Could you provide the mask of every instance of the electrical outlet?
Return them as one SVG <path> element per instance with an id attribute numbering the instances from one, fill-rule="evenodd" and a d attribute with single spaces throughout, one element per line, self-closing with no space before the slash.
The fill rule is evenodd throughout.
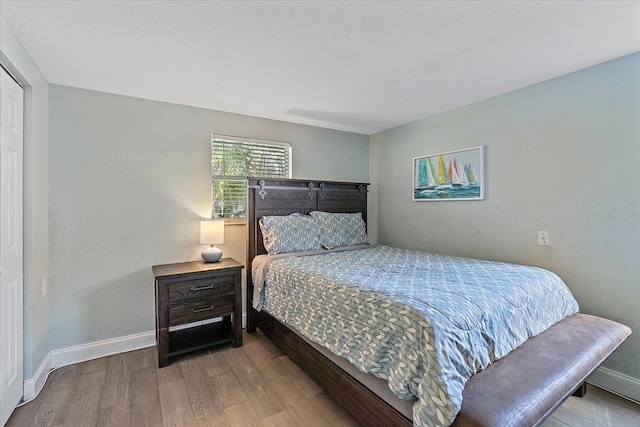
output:
<path id="1" fill-rule="evenodd" d="M 549 245 L 549 241 L 548 232 L 546 231 L 538 231 L 538 245 L 543 246 L 547 246 Z"/>

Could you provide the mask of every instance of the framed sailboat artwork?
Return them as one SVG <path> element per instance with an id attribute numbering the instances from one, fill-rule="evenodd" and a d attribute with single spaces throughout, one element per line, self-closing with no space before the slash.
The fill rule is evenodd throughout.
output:
<path id="1" fill-rule="evenodd" d="M 466 149 L 418 157 L 413 158 L 413 201 L 468 200 L 484 200 L 485 187 L 484 176 L 484 146 L 480 146 Z"/>

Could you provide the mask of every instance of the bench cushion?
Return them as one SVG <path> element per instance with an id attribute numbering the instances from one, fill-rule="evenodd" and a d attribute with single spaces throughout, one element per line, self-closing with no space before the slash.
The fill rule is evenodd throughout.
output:
<path id="1" fill-rule="evenodd" d="M 613 321 L 585 314 L 576 314 L 560 321 L 544 332 L 530 339 L 506 356 L 470 378 L 465 386 L 461 410 L 453 424 L 458 427 L 538 426 L 579 387 L 586 379 L 632 332 L 628 327 Z"/>

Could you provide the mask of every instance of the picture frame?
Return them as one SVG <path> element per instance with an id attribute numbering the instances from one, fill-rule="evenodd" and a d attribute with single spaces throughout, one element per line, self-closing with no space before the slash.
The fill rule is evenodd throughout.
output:
<path id="1" fill-rule="evenodd" d="M 485 195 L 484 164 L 484 146 L 476 147 L 417 157 L 413 157 L 413 201 L 450 201 L 473 200 L 483 200 Z"/>

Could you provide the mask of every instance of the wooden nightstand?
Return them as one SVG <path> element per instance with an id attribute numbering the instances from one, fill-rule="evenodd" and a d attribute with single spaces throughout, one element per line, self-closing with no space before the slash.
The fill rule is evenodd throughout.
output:
<path id="1" fill-rule="evenodd" d="M 231 342 L 234 347 L 242 346 L 241 312 L 242 308 L 241 289 L 241 272 L 243 265 L 231 258 L 223 258 L 219 262 L 209 263 L 199 261 L 152 266 L 155 279 L 156 311 L 156 335 L 159 367 L 167 366 L 170 362 L 169 358 L 175 356 L 219 344 Z M 209 320 L 217 317 L 222 317 L 221 321 L 169 331 L 171 327 Z"/>

